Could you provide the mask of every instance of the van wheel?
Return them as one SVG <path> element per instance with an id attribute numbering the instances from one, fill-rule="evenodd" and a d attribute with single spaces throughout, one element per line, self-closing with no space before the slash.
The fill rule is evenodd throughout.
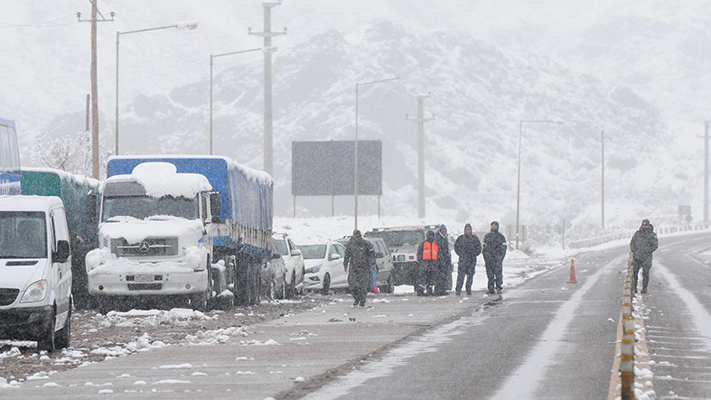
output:
<path id="1" fill-rule="evenodd" d="M 323 284 L 322 293 L 323 295 L 327 295 L 329 294 L 330 286 L 330 274 L 326 273 L 324 277 Z"/>
<path id="2" fill-rule="evenodd" d="M 44 328 L 37 339 L 37 344 L 38 350 L 45 350 L 49 352 L 54 352 L 57 348 L 57 338 L 55 330 L 56 318 L 56 310 L 52 307 L 52 311 L 49 317 L 50 320 L 46 322 Z"/>
<path id="3" fill-rule="evenodd" d="M 65 325 L 58 333 L 57 331 L 55 342 L 57 349 L 62 349 L 66 348 L 70 346 L 71 332 L 71 316 L 72 318 L 71 304 L 70 306 Z"/>

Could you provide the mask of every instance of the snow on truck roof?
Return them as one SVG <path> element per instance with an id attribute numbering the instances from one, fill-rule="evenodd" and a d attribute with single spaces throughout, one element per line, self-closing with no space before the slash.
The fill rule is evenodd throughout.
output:
<path id="1" fill-rule="evenodd" d="M 6 119 L 1 116 L 0 117 L 0 125 L 9 126 L 16 130 L 16 126 L 14 121 L 12 120 Z"/>
<path id="2" fill-rule="evenodd" d="M 104 184 L 113 182 L 130 181 L 134 180 L 145 188 L 146 195 L 153 197 L 160 197 L 167 196 L 191 198 L 195 197 L 198 193 L 206 191 L 211 191 L 212 187 L 206 177 L 200 174 L 190 173 L 177 173 L 177 168 L 174 164 L 163 162 L 148 162 L 137 165 L 133 170 L 132 175 L 116 175 L 107 179 Z"/>
<path id="3" fill-rule="evenodd" d="M 271 175 L 263 171 L 256 170 L 238 163 L 229 157 L 221 156 L 191 155 L 137 155 L 133 156 L 113 156 L 109 158 L 109 161 L 116 159 L 210 159 L 223 160 L 229 168 L 238 170 L 245 174 L 248 178 L 256 181 L 262 184 L 273 185 L 273 179 Z"/>
<path id="4" fill-rule="evenodd" d="M 51 207 L 57 204 L 63 205 L 62 201 L 59 197 L 53 196 L 42 196 L 6 195 L 4 196 L 0 196 L 0 211 L 37 211 L 42 212 L 46 211 Z"/>
<path id="5" fill-rule="evenodd" d="M 61 170 L 51 168 L 29 167 L 25 167 L 23 166 L 21 171 L 34 172 L 53 173 L 59 176 L 60 179 L 68 181 L 73 181 L 76 183 L 81 185 L 86 184 L 95 187 L 99 187 L 99 182 L 98 180 L 81 175 L 74 174 Z"/>

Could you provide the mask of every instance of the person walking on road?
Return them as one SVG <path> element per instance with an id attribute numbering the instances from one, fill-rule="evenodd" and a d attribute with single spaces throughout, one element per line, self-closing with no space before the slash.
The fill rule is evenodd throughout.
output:
<path id="1" fill-rule="evenodd" d="M 464 234 L 458 237 L 455 242 L 454 249 L 459 258 L 457 279 L 455 291 L 457 295 L 461 295 L 462 287 L 466 276 L 466 293 L 471 296 L 471 290 L 476 267 L 477 257 L 481 252 L 482 248 L 479 238 L 473 234 L 471 225 L 467 223 L 464 229 Z"/>
<path id="2" fill-rule="evenodd" d="M 440 226 L 437 234 L 435 240 L 438 246 L 438 253 L 439 269 L 437 275 L 435 286 L 435 295 L 447 295 L 449 290 L 452 288 L 452 271 L 451 254 L 449 248 L 449 243 L 446 226 L 443 224 Z"/>
<path id="3" fill-rule="evenodd" d="M 375 254 L 372 244 L 362 238 L 362 234 L 359 230 L 355 230 L 346 247 L 344 259 L 344 269 L 348 275 L 348 284 L 354 298 L 354 305 L 365 306 L 366 296 L 369 289 L 369 273 L 374 263 Z"/>
<path id="4" fill-rule="evenodd" d="M 417 279 L 416 291 L 418 296 L 428 295 L 429 296 L 433 294 L 433 288 L 439 267 L 438 255 L 439 251 L 437 243 L 435 241 L 435 235 L 433 231 L 428 231 L 426 235 L 426 240 L 419 245 L 417 256 L 419 267 Z"/>
<path id="5" fill-rule="evenodd" d="M 491 231 L 484 236 L 483 253 L 488 281 L 488 294 L 492 294 L 496 293 L 501 294 L 503 282 L 503 261 L 505 257 L 508 245 L 505 236 L 499 232 L 499 222 L 493 221 L 490 225 Z"/>
<path id="6" fill-rule="evenodd" d="M 658 246 L 658 240 L 657 235 L 653 232 L 653 228 L 648 219 L 644 219 L 639 230 L 633 236 L 630 243 L 630 249 L 633 255 L 632 263 L 634 268 L 633 283 L 634 292 L 637 293 L 638 273 L 641 268 L 643 271 L 643 284 L 642 293 L 648 293 L 649 273 L 652 266 L 653 252 L 657 250 Z"/>

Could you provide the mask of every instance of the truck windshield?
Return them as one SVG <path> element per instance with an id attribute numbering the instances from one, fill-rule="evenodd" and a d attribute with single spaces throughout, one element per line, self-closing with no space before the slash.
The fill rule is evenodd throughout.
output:
<path id="1" fill-rule="evenodd" d="M 366 233 L 366 237 L 375 237 L 383 239 L 389 248 L 394 248 L 408 246 L 415 246 L 424 241 L 424 234 L 420 231 L 378 231 L 376 232 L 370 232 Z"/>
<path id="2" fill-rule="evenodd" d="M 199 204 L 197 196 L 195 198 L 189 199 L 182 197 L 177 198 L 170 196 L 158 198 L 147 196 L 116 196 L 114 197 L 104 197 L 103 206 L 102 221 L 108 221 L 113 218 L 120 217 L 130 217 L 143 220 L 151 217 L 162 216 L 169 216 L 194 220 L 199 218 Z"/>
<path id="3" fill-rule="evenodd" d="M 44 212 L 4 212 L 0 211 L 0 259 L 8 259 L 47 258 L 47 235 Z"/>
<path id="4" fill-rule="evenodd" d="M 325 258 L 326 250 L 326 245 L 304 245 L 299 247 L 303 254 L 303 258 L 307 260 L 310 259 L 321 259 Z"/>

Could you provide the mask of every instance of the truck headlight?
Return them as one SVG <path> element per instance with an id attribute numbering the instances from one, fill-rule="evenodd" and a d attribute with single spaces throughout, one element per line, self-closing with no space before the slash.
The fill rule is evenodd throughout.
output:
<path id="1" fill-rule="evenodd" d="M 47 289 L 48 284 L 46 280 L 40 280 L 28 286 L 21 300 L 21 303 L 29 303 L 42 301 L 46 297 Z"/>
<path id="2" fill-rule="evenodd" d="M 318 273 L 322 267 L 322 263 L 321 265 L 319 265 L 309 268 L 305 270 L 305 273 Z"/>

